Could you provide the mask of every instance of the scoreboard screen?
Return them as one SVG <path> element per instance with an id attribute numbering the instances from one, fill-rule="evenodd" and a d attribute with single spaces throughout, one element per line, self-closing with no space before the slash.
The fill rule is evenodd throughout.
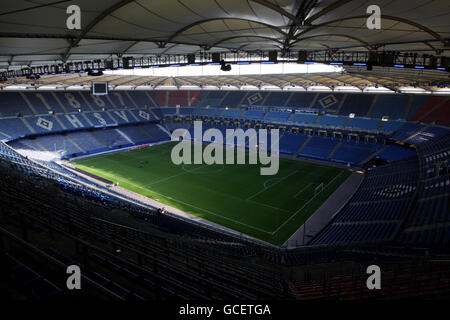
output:
<path id="1" fill-rule="evenodd" d="M 94 82 L 92 85 L 92 94 L 95 95 L 107 95 L 108 93 L 108 83 L 106 82 Z"/>

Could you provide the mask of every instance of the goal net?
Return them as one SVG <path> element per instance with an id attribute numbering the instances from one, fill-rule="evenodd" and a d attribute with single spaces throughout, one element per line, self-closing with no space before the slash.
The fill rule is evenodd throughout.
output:
<path id="1" fill-rule="evenodd" d="M 323 182 L 319 184 L 314 190 L 314 194 L 315 196 L 321 192 L 322 192 L 324 188 L 324 184 Z"/>

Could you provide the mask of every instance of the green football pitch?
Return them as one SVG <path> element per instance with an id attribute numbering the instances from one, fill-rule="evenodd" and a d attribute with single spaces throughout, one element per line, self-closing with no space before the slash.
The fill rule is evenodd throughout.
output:
<path id="1" fill-rule="evenodd" d="M 349 170 L 280 158 L 279 172 L 272 176 L 260 176 L 260 165 L 218 165 L 196 165 L 192 164 L 176 165 L 171 162 L 171 150 L 174 144 L 168 143 L 147 148 L 91 157 L 72 162 L 74 166 L 114 182 L 119 182 L 120 186 L 163 203 L 237 231 L 273 244 L 281 245 L 290 237 L 351 174 Z M 314 191 L 323 182 L 323 188 L 321 192 Z"/>

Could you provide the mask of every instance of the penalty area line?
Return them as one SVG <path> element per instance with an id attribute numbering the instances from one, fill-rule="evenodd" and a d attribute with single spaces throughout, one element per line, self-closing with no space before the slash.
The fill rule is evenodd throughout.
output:
<path id="1" fill-rule="evenodd" d="M 272 184 L 268 187 L 265 187 L 261 190 L 247 198 L 246 200 L 249 200 L 255 197 L 265 191 L 280 183 L 280 182 L 297 173 L 299 171 L 297 170 L 294 171 L 284 177 L 281 178 L 276 182 Z M 271 180 L 275 178 L 273 178 L 268 179 Z M 266 183 L 268 181 L 267 179 Z"/>
<path id="2" fill-rule="evenodd" d="M 317 193 L 310 199 L 299 209 L 292 215 L 287 219 L 285 220 L 283 224 L 282 224 L 270 234 L 274 235 L 276 233 L 294 217 L 300 212 L 313 200 L 321 193 Z M 335 180 L 344 172 L 342 171 L 336 175 L 333 179 L 324 186 L 323 190 L 324 190 Z"/>
<path id="3" fill-rule="evenodd" d="M 298 195 L 300 194 L 309 187 L 312 183 L 309 183 L 292 197 L 297 198 Z"/>
<path id="4" fill-rule="evenodd" d="M 211 211 L 206 209 L 202 208 L 196 206 L 185 202 L 165 195 L 157 192 L 145 187 L 137 185 L 133 183 L 124 181 L 124 182 L 133 186 L 140 189 L 152 192 L 152 193 L 157 194 L 166 198 L 180 203 L 191 207 L 202 211 L 204 212 L 218 217 L 232 222 L 236 224 L 242 225 L 249 228 L 268 234 L 271 234 L 271 232 L 255 227 L 239 221 L 229 218 Z M 90 169 L 93 171 L 108 177 L 113 178 L 109 175 L 94 169 Z M 116 176 L 115 178 L 117 180 L 118 180 Z"/>

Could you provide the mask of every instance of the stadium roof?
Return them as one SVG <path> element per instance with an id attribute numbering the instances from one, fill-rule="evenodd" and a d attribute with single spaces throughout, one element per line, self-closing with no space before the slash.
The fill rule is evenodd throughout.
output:
<path id="1" fill-rule="evenodd" d="M 382 0 L 214 0 L 65 0 L 2 0 L 0 6 L 0 69 L 15 66 L 97 59 L 103 59 L 113 56 L 129 55 L 134 57 L 165 54 L 184 54 L 197 52 L 201 50 L 216 51 L 239 50 L 247 51 L 256 50 L 342 50 L 365 51 L 374 49 L 415 52 L 449 56 L 450 20 L 450 8 L 447 0 L 404 0 L 400 1 Z M 370 30 L 366 27 L 367 7 L 374 4 L 380 5 L 382 15 L 381 30 Z M 67 7 L 75 4 L 81 8 L 81 30 L 70 30 L 66 27 Z"/>
<path id="2" fill-rule="evenodd" d="M 450 94 L 449 90 L 437 84 L 448 78 L 448 73 L 443 71 L 411 70 L 398 70 L 391 68 L 387 73 L 386 68 L 374 67 L 374 70 L 369 72 L 360 68 L 348 67 L 345 72 L 310 73 L 300 74 L 273 74 L 198 76 L 149 76 L 110 74 L 106 74 L 102 76 L 90 76 L 86 74 L 62 74 L 42 76 L 40 79 L 32 81 L 24 78 L 16 78 L 0 84 L 0 88 L 11 89 L 17 88 L 40 89 L 52 88 L 77 89 L 90 88 L 92 82 L 107 81 L 111 89 L 127 89 L 174 90 L 179 89 L 183 90 L 218 89 L 233 90 L 231 89 L 250 90 L 309 90 L 313 91 L 317 88 L 328 91 L 347 92 L 377 91 L 378 88 L 383 88 L 388 92 L 431 93 L 441 93 Z"/>

